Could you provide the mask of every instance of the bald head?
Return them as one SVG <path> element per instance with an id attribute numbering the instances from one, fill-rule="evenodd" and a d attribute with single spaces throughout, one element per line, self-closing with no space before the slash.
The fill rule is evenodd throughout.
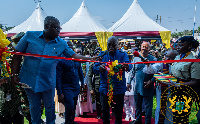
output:
<path id="1" fill-rule="evenodd" d="M 118 39 L 116 37 L 112 36 L 113 37 L 109 37 L 107 43 L 107 48 L 110 54 L 114 54 L 118 48 Z"/>
<path id="2" fill-rule="evenodd" d="M 179 53 L 175 50 L 170 50 L 169 52 L 168 50 L 165 56 L 165 60 L 174 60 L 178 54 Z"/>

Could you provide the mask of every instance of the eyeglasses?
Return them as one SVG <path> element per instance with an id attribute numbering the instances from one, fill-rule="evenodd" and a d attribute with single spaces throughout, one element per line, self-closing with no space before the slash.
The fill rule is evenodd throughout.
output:
<path id="1" fill-rule="evenodd" d="M 83 53 L 79 51 L 75 53 L 81 53 L 79 54 Z"/>
<path id="2" fill-rule="evenodd" d="M 62 28 L 60 27 L 52 27 L 58 31 L 62 30 Z"/>
<path id="3" fill-rule="evenodd" d="M 60 27 L 54 27 L 49 25 L 49 27 L 51 27 L 57 30 L 58 31 L 62 30 L 63 29 L 59 26 Z"/>
<path id="4" fill-rule="evenodd" d="M 114 47 L 118 45 L 116 44 L 110 44 L 109 42 L 108 46 L 110 47 L 110 46 Z"/>

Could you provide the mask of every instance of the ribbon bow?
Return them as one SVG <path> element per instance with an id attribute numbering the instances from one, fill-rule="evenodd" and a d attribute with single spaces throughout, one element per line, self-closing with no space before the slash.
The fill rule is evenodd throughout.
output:
<path id="1" fill-rule="evenodd" d="M 116 77 L 120 80 L 122 80 L 122 73 L 123 73 L 122 69 L 122 65 L 120 64 L 118 64 L 118 60 L 113 61 L 115 62 L 108 62 L 106 68 L 106 69 L 108 72 L 108 81 L 107 79 L 108 87 L 108 92 L 107 94 L 108 98 L 108 102 L 109 106 L 111 106 L 111 102 L 113 102 L 113 90 L 114 84 L 112 82 L 114 81 L 110 78 L 114 75 L 119 75 Z"/>

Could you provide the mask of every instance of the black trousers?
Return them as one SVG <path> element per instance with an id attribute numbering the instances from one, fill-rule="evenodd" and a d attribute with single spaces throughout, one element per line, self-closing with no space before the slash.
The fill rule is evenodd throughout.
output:
<path id="1" fill-rule="evenodd" d="M 65 108 L 65 124 L 70 124 L 74 122 L 75 114 L 76 106 L 78 98 L 78 96 L 74 97 L 72 97 L 68 95 L 68 96 L 64 94 L 65 96 L 65 104 L 64 102 Z M 69 98 L 66 98 L 67 97 Z"/>
<path id="2" fill-rule="evenodd" d="M 114 103 L 115 117 L 115 124 L 122 124 L 122 116 L 123 112 L 124 98 L 124 94 L 116 94 L 118 95 L 113 95 L 113 100 L 115 104 Z M 101 93 L 100 96 L 101 96 L 101 100 L 103 109 L 103 114 L 102 121 L 103 119 L 103 124 L 109 124 L 110 122 L 110 109 L 108 103 L 108 96 L 104 94 Z"/>
<path id="3" fill-rule="evenodd" d="M 8 118 L 0 116 L 0 124 L 13 124 L 11 123 L 16 124 L 24 124 L 24 117 L 18 112 L 12 117 L 6 117 Z"/>
<path id="4" fill-rule="evenodd" d="M 96 97 L 96 106 L 97 112 L 97 116 L 101 116 L 101 106 L 100 97 L 100 93 L 98 92 L 95 93 Z"/>

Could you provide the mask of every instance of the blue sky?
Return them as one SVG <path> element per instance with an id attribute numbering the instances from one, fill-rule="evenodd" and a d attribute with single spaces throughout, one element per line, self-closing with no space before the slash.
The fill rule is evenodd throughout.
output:
<path id="1" fill-rule="evenodd" d="M 179 31 L 188 30 L 192 30 L 194 25 L 195 5 L 197 6 L 196 11 L 196 23 L 195 30 L 200 24 L 200 0 L 185 0 L 137 0 L 144 11 L 151 19 L 155 20 L 157 15 L 162 17 L 161 25 L 166 28 L 174 32 Z M 119 20 L 132 4 L 133 0 L 84 0 L 91 14 L 96 18 L 107 28 L 111 27 L 114 23 Z M 1 5 L 0 10 L 0 23 L 8 25 L 5 26 L 16 26 L 26 20 L 32 13 L 35 9 L 37 5 L 33 0 L 0 0 Z M 80 6 L 83 0 L 41 0 L 41 5 L 47 15 L 51 15 L 56 17 L 61 21 L 61 25 L 68 21 L 76 12 Z M 160 24 L 160 21 L 157 22 Z"/>

